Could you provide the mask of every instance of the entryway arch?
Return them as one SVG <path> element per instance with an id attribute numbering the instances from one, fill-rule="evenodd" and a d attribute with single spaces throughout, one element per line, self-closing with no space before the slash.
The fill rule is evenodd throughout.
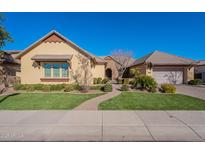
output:
<path id="1" fill-rule="evenodd" d="M 107 68 L 105 73 L 107 78 L 112 79 L 112 70 L 109 68 Z"/>

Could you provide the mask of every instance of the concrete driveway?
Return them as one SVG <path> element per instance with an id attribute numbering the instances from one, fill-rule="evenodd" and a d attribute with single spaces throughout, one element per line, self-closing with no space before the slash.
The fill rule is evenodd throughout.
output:
<path id="1" fill-rule="evenodd" d="M 0 111 L 0 141 L 205 141 L 205 111 Z"/>
<path id="2" fill-rule="evenodd" d="M 205 86 L 201 87 L 194 86 L 182 85 L 178 85 L 176 86 L 177 90 L 177 93 L 179 93 L 195 97 L 202 99 L 204 99 L 205 101 Z"/>

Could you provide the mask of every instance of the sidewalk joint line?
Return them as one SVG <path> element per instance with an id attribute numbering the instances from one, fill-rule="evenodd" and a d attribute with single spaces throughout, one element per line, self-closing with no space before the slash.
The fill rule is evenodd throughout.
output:
<path id="1" fill-rule="evenodd" d="M 177 117 L 166 111 L 164 112 L 171 118 L 173 118 L 185 125 L 187 127 L 195 134 L 201 139 L 204 141 L 205 141 L 205 139 L 198 134 L 195 130 L 182 120 Z"/>
<path id="2" fill-rule="evenodd" d="M 143 120 L 139 114 L 138 115 L 136 110 L 135 113 L 139 118 L 142 122 L 149 133 L 151 137 L 153 140 L 154 141 L 156 141 L 154 137 L 148 127 Z"/>

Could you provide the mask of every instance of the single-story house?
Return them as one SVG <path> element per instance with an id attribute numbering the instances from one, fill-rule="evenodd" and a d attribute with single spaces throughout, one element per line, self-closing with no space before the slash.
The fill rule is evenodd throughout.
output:
<path id="1" fill-rule="evenodd" d="M 143 57 L 136 60 L 133 64 L 128 67 L 129 71 L 132 67 L 137 69 L 143 74 L 151 76 L 155 79 L 158 84 L 167 83 L 179 84 L 186 83 L 190 80 L 194 79 L 194 69 L 195 61 L 188 59 L 180 57 L 174 55 L 159 51 L 155 51 Z"/>
<path id="2" fill-rule="evenodd" d="M 195 78 L 201 79 L 205 84 L 205 60 L 200 60 L 195 67 Z"/>
<path id="3" fill-rule="evenodd" d="M 82 57 L 88 61 L 89 68 L 87 70 L 89 73 L 89 78 L 87 82 L 92 85 L 94 78 L 103 78 L 107 77 L 113 80 L 118 77 L 118 65 L 122 65 L 112 56 L 107 56 L 99 57 L 92 54 L 83 49 L 56 31 L 52 31 L 41 38 L 21 52 L 15 57 L 20 61 L 21 65 L 19 76 L 22 84 L 34 84 L 41 83 L 45 84 L 68 83 L 76 83 L 76 77 L 80 83 L 84 79 L 85 73 L 88 77 L 88 73 L 83 69 L 81 61 Z M 163 83 L 170 83 L 179 84 L 186 83 L 190 80 L 194 79 L 194 67 L 196 66 L 196 62 L 190 59 L 179 57 L 174 55 L 159 51 L 155 51 L 141 58 L 132 61 L 129 66 L 124 76 L 132 77 L 129 73 L 129 69 L 136 68 L 143 74 L 151 76 L 160 84 Z"/>
<path id="4" fill-rule="evenodd" d="M 89 81 L 85 82 L 92 83 L 94 78 L 99 78 L 97 77 L 105 78 L 105 61 L 99 57 L 96 56 L 90 53 L 78 46 L 74 43 L 63 36 L 59 33 L 55 31 L 51 31 L 51 32 L 44 36 L 34 43 L 18 54 L 16 58 L 20 60 L 21 64 L 21 71 L 19 75 L 21 79 L 21 84 L 36 84 L 41 83 L 45 84 L 68 83 L 76 83 L 76 78 L 78 75 L 78 80 L 82 81 L 86 73 L 87 77 L 89 74 Z M 88 65 L 87 74 L 82 68 L 82 58 L 88 61 Z"/>

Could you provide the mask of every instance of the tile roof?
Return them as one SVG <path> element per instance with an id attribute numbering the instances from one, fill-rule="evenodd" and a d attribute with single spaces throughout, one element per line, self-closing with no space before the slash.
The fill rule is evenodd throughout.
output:
<path id="1" fill-rule="evenodd" d="M 99 56 L 95 56 L 96 62 L 99 63 L 106 63 L 104 59 Z"/>
<path id="2" fill-rule="evenodd" d="M 151 63 L 149 62 L 153 63 L 151 64 L 160 65 L 189 65 L 197 62 L 195 61 L 194 60 L 181 57 L 174 55 L 159 51 L 155 51 L 145 56 L 138 59 L 131 65 L 129 67 L 145 63 Z"/>
<path id="3" fill-rule="evenodd" d="M 120 63 L 117 57 L 111 56 L 100 56 L 101 59 L 103 59 L 107 57 L 111 57 L 112 58 L 117 62 L 120 64 Z M 132 63 L 136 60 L 133 58 L 131 58 L 128 64 L 129 65 L 134 64 Z"/>
<path id="4" fill-rule="evenodd" d="M 203 65 L 205 65 L 205 60 L 199 60 L 197 64 L 198 66 Z"/>

